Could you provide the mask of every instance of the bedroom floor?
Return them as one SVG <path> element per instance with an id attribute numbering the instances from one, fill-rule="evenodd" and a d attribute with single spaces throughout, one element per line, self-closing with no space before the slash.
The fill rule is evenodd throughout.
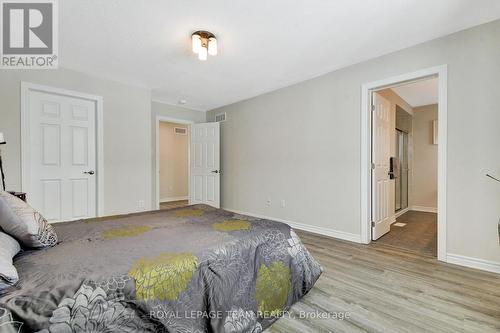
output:
<path id="1" fill-rule="evenodd" d="M 311 312 L 346 311 L 350 312 L 350 318 L 342 320 L 328 319 L 282 318 L 265 331 L 271 333 L 341 332 L 451 332 L 500 332 L 500 275 L 439 262 L 433 258 L 378 243 L 368 245 L 356 244 L 298 231 L 299 235 L 308 249 L 324 268 L 324 272 L 312 290 L 300 301 L 292 307 L 292 314 L 296 315 L 301 311 Z"/>
<path id="2" fill-rule="evenodd" d="M 386 234 L 376 241 L 377 243 L 413 251 L 425 255 L 435 257 L 437 256 L 437 214 L 433 213 L 414 211 L 408 211 L 397 218 L 396 223 L 391 225 L 390 232 Z M 396 226 L 397 223 L 404 223 L 404 226 Z"/>
<path id="3" fill-rule="evenodd" d="M 188 206 L 189 204 L 188 200 L 178 200 L 180 201 L 175 201 L 160 203 L 160 210 L 177 208 L 182 207 Z"/>

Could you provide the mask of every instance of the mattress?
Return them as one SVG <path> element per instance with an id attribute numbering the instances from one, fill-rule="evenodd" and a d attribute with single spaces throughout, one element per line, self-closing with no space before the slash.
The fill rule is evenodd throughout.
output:
<path id="1" fill-rule="evenodd" d="M 0 331 L 45 332 L 260 332 L 270 325 L 311 289 L 321 273 L 321 267 L 310 254 L 292 229 L 287 224 L 244 216 L 202 205 L 196 205 L 171 210 L 56 224 L 54 225 L 60 241 L 55 247 L 40 250 L 23 252 L 13 260 L 20 277 L 20 282 L 0 296 Z"/>

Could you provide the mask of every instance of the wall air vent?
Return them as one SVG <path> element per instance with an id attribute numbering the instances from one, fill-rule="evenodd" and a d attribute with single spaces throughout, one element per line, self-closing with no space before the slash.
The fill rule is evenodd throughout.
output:
<path id="1" fill-rule="evenodd" d="M 185 128 L 175 127 L 174 129 L 174 133 L 177 135 L 187 135 L 187 128 Z"/>
<path id="2" fill-rule="evenodd" d="M 222 122 L 226 121 L 226 113 L 219 113 L 221 114 L 216 114 L 215 117 L 215 122 Z"/>

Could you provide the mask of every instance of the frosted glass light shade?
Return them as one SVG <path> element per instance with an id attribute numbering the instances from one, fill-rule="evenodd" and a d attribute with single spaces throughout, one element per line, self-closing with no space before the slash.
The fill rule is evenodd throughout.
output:
<path id="1" fill-rule="evenodd" d="M 204 61 L 206 61 L 208 56 L 208 51 L 206 47 L 201 47 L 198 53 L 198 56 L 199 60 Z"/>
<path id="2" fill-rule="evenodd" d="M 202 47 L 202 43 L 201 38 L 199 35 L 193 34 L 192 37 L 192 50 L 194 53 L 198 53 Z"/>
<path id="3" fill-rule="evenodd" d="M 210 37 L 208 41 L 208 54 L 213 56 L 217 55 L 217 39 L 214 37 Z"/>
<path id="4" fill-rule="evenodd" d="M 4 144 L 6 143 L 5 139 L 4 134 L 0 132 L 0 144 Z"/>

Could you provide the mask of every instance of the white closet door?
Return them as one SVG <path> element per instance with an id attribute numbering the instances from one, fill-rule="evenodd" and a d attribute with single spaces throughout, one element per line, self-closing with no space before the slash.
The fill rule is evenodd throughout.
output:
<path id="1" fill-rule="evenodd" d="M 96 216 L 96 106 L 94 102 L 88 100 L 29 90 L 28 123 L 29 128 L 27 137 L 30 147 L 29 161 L 30 167 L 29 179 L 27 191 L 29 203 L 41 212 L 49 222 L 64 221 Z"/>

